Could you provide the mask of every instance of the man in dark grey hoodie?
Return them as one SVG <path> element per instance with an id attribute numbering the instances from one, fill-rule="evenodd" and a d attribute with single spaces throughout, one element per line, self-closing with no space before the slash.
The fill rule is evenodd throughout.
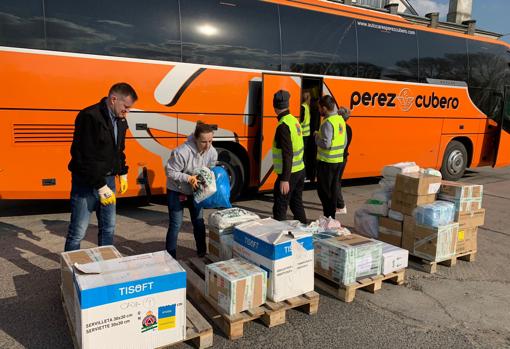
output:
<path id="1" fill-rule="evenodd" d="M 190 135 L 185 143 L 174 150 L 172 152 L 166 166 L 167 182 L 167 192 L 169 216 L 169 226 L 166 239 L 166 249 L 175 259 L 177 244 L 178 234 L 182 224 L 184 207 L 188 207 L 193 228 L 198 257 L 203 257 L 206 253 L 206 235 L 202 209 L 195 206 L 193 198 L 193 192 L 198 186 L 198 178 L 192 174 L 201 167 L 215 167 L 217 160 L 217 150 L 212 146 L 213 134 L 213 126 L 198 121 L 196 127 L 194 134 Z"/>

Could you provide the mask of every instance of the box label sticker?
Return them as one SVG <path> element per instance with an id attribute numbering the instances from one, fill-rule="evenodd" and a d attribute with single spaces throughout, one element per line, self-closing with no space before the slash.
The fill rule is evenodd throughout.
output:
<path id="1" fill-rule="evenodd" d="M 465 232 L 462 230 L 463 231 L 459 231 L 458 234 L 458 241 L 464 241 L 465 236 Z"/>
<path id="2" fill-rule="evenodd" d="M 428 190 L 428 194 L 434 194 L 438 192 L 440 188 L 441 184 L 442 183 L 431 183 L 433 184 L 429 184 Z"/>
<path id="3" fill-rule="evenodd" d="M 175 328 L 176 326 L 176 304 L 172 304 L 172 305 L 163 306 L 158 308 L 158 314 L 159 318 L 158 329 L 160 331 Z"/>

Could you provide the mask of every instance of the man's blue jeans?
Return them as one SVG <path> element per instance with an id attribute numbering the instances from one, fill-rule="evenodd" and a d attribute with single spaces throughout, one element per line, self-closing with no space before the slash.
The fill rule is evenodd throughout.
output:
<path id="1" fill-rule="evenodd" d="M 193 232 L 197 249 L 197 254 L 202 257 L 206 252 L 206 239 L 205 226 L 203 216 L 203 210 L 200 208 L 196 208 L 193 200 L 193 196 L 187 196 L 175 191 L 168 190 L 167 197 L 168 201 L 169 221 L 169 226 L 166 239 L 166 251 L 176 259 L 176 253 L 178 234 L 183 222 L 183 211 L 184 207 L 188 207 L 193 228 Z"/>
<path id="2" fill-rule="evenodd" d="M 96 211 L 98 223 L 98 246 L 113 245 L 113 238 L 115 227 L 115 218 L 116 206 L 112 205 L 104 206 L 100 204 L 99 198 L 97 190 L 85 183 L 77 177 L 73 176 L 70 201 L 71 203 L 71 219 L 65 245 L 65 251 L 80 250 L 80 242 L 85 236 L 89 224 L 91 212 Z M 106 176 L 106 182 L 109 188 L 115 193 L 115 176 Z"/>

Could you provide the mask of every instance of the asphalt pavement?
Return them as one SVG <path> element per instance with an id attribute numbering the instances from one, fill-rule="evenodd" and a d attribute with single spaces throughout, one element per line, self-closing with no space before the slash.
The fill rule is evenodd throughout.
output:
<path id="1" fill-rule="evenodd" d="M 319 309 L 317 315 L 308 315 L 296 310 L 287 311 L 287 322 L 283 325 L 268 329 L 257 320 L 245 326 L 244 337 L 235 341 L 228 341 L 215 327 L 214 348 L 367 348 L 510 348 L 510 168 L 497 169 L 479 168 L 468 172 L 463 180 L 484 185 L 483 205 L 486 209 L 486 220 L 478 235 L 478 253 L 475 263 L 461 261 L 454 267 L 439 266 L 437 274 L 428 274 L 411 268 L 407 271 L 405 284 L 401 286 L 384 283 L 382 289 L 374 294 L 358 290 L 354 303 L 344 303 L 321 292 Z M 63 248 L 70 215 L 68 201 L 26 201 L 0 201 L 0 348 L 71 348 L 72 344 L 61 304 L 59 287 L 60 275 L 60 254 Z M 124 255 L 132 255 L 163 250 L 168 220 L 164 197 L 156 197 L 149 205 L 138 199 L 127 199 L 118 201 L 115 247 Z M 377 178 L 347 181 L 344 192 L 349 211 L 341 223 L 352 227 L 354 212 L 377 187 Z M 260 194 L 240 201 L 235 204 L 253 211 L 263 216 L 271 216 L 272 194 Z M 184 259 L 194 255 L 194 241 L 188 212 L 179 239 L 178 257 Z M 317 219 L 321 213 L 321 204 L 312 185 L 304 191 L 304 200 L 308 218 Z M 97 222 L 94 216 L 81 248 L 94 247 L 97 241 Z M 174 348 L 188 348 L 188 344 L 179 344 Z"/>

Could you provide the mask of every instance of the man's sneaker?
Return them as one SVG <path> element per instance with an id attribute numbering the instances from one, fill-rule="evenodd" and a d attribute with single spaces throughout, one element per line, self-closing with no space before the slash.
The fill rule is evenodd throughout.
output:
<path id="1" fill-rule="evenodd" d="M 337 208 L 336 211 L 335 215 L 338 215 L 347 214 L 347 210 L 346 206 L 342 208 Z"/>

